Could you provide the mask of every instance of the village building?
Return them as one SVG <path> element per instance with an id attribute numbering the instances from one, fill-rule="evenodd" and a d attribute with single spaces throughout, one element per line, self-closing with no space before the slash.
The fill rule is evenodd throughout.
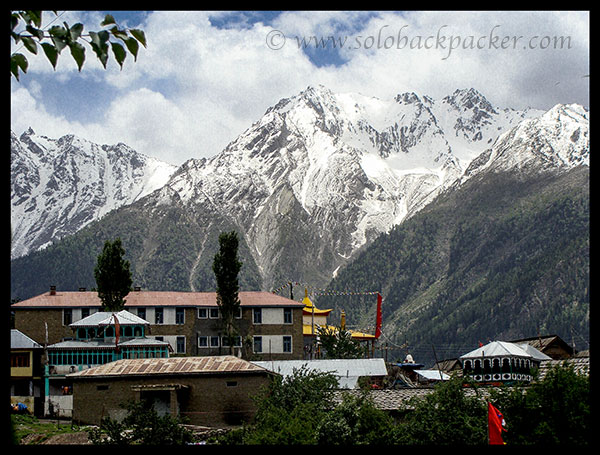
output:
<path id="1" fill-rule="evenodd" d="M 239 292 L 240 311 L 235 321 L 239 333 L 230 347 L 224 330 L 215 292 L 190 292 L 144 291 L 137 288 L 126 296 L 124 310 L 148 322 L 145 338 L 168 342 L 175 356 L 208 356 L 234 354 L 249 359 L 265 359 L 288 360 L 304 358 L 303 319 L 302 314 L 303 304 L 268 292 Z M 77 291 L 61 291 L 52 286 L 48 292 L 11 305 L 11 309 L 14 313 L 15 327 L 39 342 L 46 340 L 50 344 L 73 340 L 71 325 L 103 309 L 97 292 L 83 290 Z"/>
<path id="2" fill-rule="evenodd" d="M 38 343 L 20 331 L 15 329 L 11 329 L 10 346 L 10 396 L 11 406 L 17 411 L 26 411 L 39 416 L 43 415 L 44 384 L 43 379 L 42 360 L 43 346 Z"/>
<path id="3" fill-rule="evenodd" d="M 511 342 L 520 345 L 524 343 L 530 345 L 539 351 L 555 360 L 561 360 L 573 357 L 576 353 L 574 347 L 570 345 L 556 335 L 547 335 L 545 336 L 541 336 L 511 340 Z"/>
<path id="4" fill-rule="evenodd" d="M 253 399 L 271 382 L 274 373 L 255 364 L 233 356 L 206 356 L 202 357 L 180 357 L 145 359 L 124 359 L 67 375 L 73 384 L 73 421 L 79 424 L 99 424 L 102 418 L 122 419 L 128 413 L 123 405 L 129 401 L 151 400 L 159 415 L 169 414 L 174 417 L 183 417 L 191 425 L 222 427 L 239 425 L 250 420 L 256 412 L 256 404 Z"/>
<path id="5" fill-rule="evenodd" d="M 551 360 L 550 358 L 528 344 L 524 343 L 520 345 L 501 341 L 493 341 L 459 357 L 463 368 L 463 377 L 467 377 L 476 383 L 498 384 L 503 383 L 512 383 L 516 382 L 527 383 L 533 380 L 535 371 L 539 369 L 542 361 Z"/>

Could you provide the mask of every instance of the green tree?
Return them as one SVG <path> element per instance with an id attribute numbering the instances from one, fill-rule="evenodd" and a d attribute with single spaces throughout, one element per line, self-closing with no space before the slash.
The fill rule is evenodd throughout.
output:
<path id="1" fill-rule="evenodd" d="M 242 263 L 238 258 L 238 249 L 239 241 L 236 231 L 219 234 L 219 238 L 220 250 L 214 255 L 213 266 L 213 271 L 215 275 L 216 283 L 217 304 L 221 312 L 222 321 L 230 349 L 230 353 L 233 353 L 233 342 L 236 331 L 234 321 L 240 310 L 239 289 L 238 275 L 242 267 Z"/>
<path id="2" fill-rule="evenodd" d="M 327 413 L 317 426 L 316 431 L 316 438 L 318 443 L 324 445 L 356 445 L 360 444 L 379 445 L 392 445 L 397 439 L 397 427 L 393 419 L 384 411 L 377 409 L 367 393 L 358 394 L 344 393 L 342 402 L 333 410 Z"/>
<path id="3" fill-rule="evenodd" d="M 334 392 L 338 385 L 337 380 L 331 373 L 318 372 L 302 367 L 288 376 L 278 375 L 273 380 L 255 399 L 257 403 L 257 412 L 251 426 L 229 436 L 227 440 L 247 444 L 274 444 L 281 445 L 304 444 L 317 444 L 316 433 L 317 426 L 326 413 L 335 407 L 334 398 Z"/>
<path id="4" fill-rule="evenodd" d="M 451 379 L 437 385 L 432 393 L 423 398 L 414 398 L 409 401 L 407 409 L 407 417 L 399 426 L 399 438 L 397 442 L 403 444 L 449 445 L 487 445 L 487 409 L 484 401 L 475 396 L 467 396 L 464 391 L 462 377 L 452 377 Z M 410 410 L 409 406 L 415 408 Z"/>
<path id="5" fill-rule="evenodd" d="M 102 302 L 103 311 L 118 311 L 122 310 L 126 302 L 124 297 L 127 296 L 131 289 L 132 281 L 129 262 L 123 258 L 125 251 L 122 246 L 121 239 L 117 238 L 114 242 L 106 241 L 101 254 L 97 257 L 97 264 L 94 270 L 94 274 L 97 286 L 98 295 Z"/>
<path id="6" fill-rule="evenodd" d="M 322 347 L 326 358 L 335 359 L 351 359 L 362 358 L 365 353 L 365 348 L 359 344 L 361 343 L 354 339 L 349 331 L 345 330 L 341 327 L 335 329 L 328 327 L 318 327 L 317 330 Z"/>
<path id="7" fill-rule="evenodd" d="M 86 49 L 82 42 L 87 43 L 105 68 L 109 57 L 109 46 L 115 59 L 121 68 L 127 56 L 127 50 L 136 60 L 140 43 L 146 48 L 146 39 L 143 30 L 120 28 L 112 15 L 107 14 L 100 25 L 105 28 L 97 32 L 91 31 L 84 35 L 84 24 L 78 23 L 71 26 L 65 22 L 61 25 L 54 25 L 46 31 L 42 29 L 42 11 L 25 10 L 11 12 L 11 36 L 16 44 L 22 43 L 24 48 L 30 53 L 37 54 L 39 44 L 48 60 L 55 70 L 58 60 L 58 56 L 67 46 L 80 71 L 85 61 L 85 53 Z M 11 74 L 19 81 L 19 70 L 26 74 L 28 67 L 28 60 L 22 53 L 16 52 L 11 55 L 10 62 Z M 58 13 L 54 10 L 54 14 L 58 17 Z"/>
<path id="8" fill-rule="evenodd" d="M 498 407 L 502 411 L 506 421 L 508 430 L 503 438 L 507 444 L 530 445 L 530 444 L 547 445 L 552 444 L 587 445 L 591 443 L 591 408 L 590 381 L 588 376 L 575 373 L 573 365 L 557 365 L 549 370 L 543 379 L 525 387 L 503 388 L 493 392 L 492 396 Z"/>
<path id="9" fill-rule="evenodd" d="M 92 429 L 89 433 L 90 439 L 94 444 L 111 445 L 129 445 L 133 444 L 154 445 L 182 445 L 192 441 L 192 433 L 180 424 L 181 420 L 168 415 L 159 416 L 153 405 L 152 401 L 145 400 L 138 402 L 131 401 L 122 406 L 129 411 L 127 415 L 121 422 L 107 417 L 103 418 L 99 428 Z"/>

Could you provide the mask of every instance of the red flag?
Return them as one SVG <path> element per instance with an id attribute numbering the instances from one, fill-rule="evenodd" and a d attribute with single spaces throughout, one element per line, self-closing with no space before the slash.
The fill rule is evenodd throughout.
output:
<path id="1" fill-rule="evenodd" d="M 375 338 L 377 339 L 381 336 L 382 316 L 381 308 L 382 302 L 382 297 L 378 292 L 377 297 L 377 310 L 376 329 Z"/>
<path id="2" fill-rule="evenodd" d="M 118 321 L 117 317 L 115 313 L 113 313 L 115 329 L 115 338 L 116 336 L 115 343 L 116 351 L 119 352 L 119 345 L 118 347 L 119 339 L 120 325 Z"/>
<path id="3" fill-rule="evenodd" d="M 490 445 L 500 445 L 504 444 L 502 437 L 502 431 L 506 431 L 504 428 L 505 423 L 504 418 L 501 412 L 490 403 L 488 401 L 488 436 Z"/>

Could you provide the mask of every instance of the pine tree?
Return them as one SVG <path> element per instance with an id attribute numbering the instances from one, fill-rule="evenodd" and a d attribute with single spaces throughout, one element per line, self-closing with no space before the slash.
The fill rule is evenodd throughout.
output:
<path id="1" fill-rule="evenodd" d="M 130 291 L 132 283 L 129 261 L 123 259 L 125 252 L 122 246 L 121 239 L 117 238 L 114 242 L 106 241 L 104 245 L 102 253 L 98 256 L 97 264 L 94 270 L 94 274 L 97 286 L 98 295 L 102 302 L 102 307 L 103 311 L 119 311 L 123 309 L 126 302 L 124 298 Z"/>
<path id="2" fill-rule="evenodd" d="M 226 233 L 221 233 L 219 237 L 220 251 L 214 255 L 213 270 L 216 280 L 217 303 L 219 307 L 231 354 L 233 354 L 233 338 L 235 334 L 234 319 L 239 313 L 240 305 L 238 294 L 239 288 L 238 275 L 243 263 L 238 260 L 238 246 L 239 242 L 236 231 Z"/>

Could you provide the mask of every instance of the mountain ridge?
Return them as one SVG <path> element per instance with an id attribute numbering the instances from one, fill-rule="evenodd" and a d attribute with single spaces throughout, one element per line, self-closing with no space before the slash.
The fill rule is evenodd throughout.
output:
<path id="1" fill-rule="evenodd" d="M 323 87 L 310 87 L 296 95 L 281 99 L 215 157 L 188 160 L 171 173 L 166 184 L 129 205 L 125 205 L 91 224 L 107 238 L 117 233 L 128 238 L 138 264 L 132 264 L 137 283 L 155 288 L 173 286 L 179 289 L 206 289 L 211 283 L 205 278 L 217 228 L 236 229 L 240 235 L 250 273 L 246 282 L 267 290 L 291 279 L 323 286 L 360 251 L 368 247 L 373 240 L 420 211 L 438 195 L 459 185 L 464 176 L 471 178 L 485 169 L 479 163 L 488 163 L 492 155 L 488 155 L 501 136 L 524 122 L 542 116 L 543 112 L 532 110 L 523 111 L 495 108 L 476 90 L 459 90 L 437 102 L 428 96 L 407 92 L 387 101 L 358 94 L 336 94 Z M 179 264 L 155 258 L 161 250 L 173 262 L 169 248 L 180 253 Z M 577 120 L 581 122 L 580 139 L 587 140 L 587 114 Z M 144 209 L 155 222 L 152 227 L 142 214 Z M 177 219 L 180 225 L 168 224 L 161 217 Z M 88 229 L 79 238 L 98 237 Z M 53 248 L 46 247 L 51 255 L 63 247 Z M 137 220 L 144 228 L 137 229 L 131 220 Z M 15 289 L 25 289 L 23 283 L 15 284 Z M 126 232 L 118 226 L 128 226 L 131 232 Z M 112 235 L 106 226 L 113 226 Z"/>

